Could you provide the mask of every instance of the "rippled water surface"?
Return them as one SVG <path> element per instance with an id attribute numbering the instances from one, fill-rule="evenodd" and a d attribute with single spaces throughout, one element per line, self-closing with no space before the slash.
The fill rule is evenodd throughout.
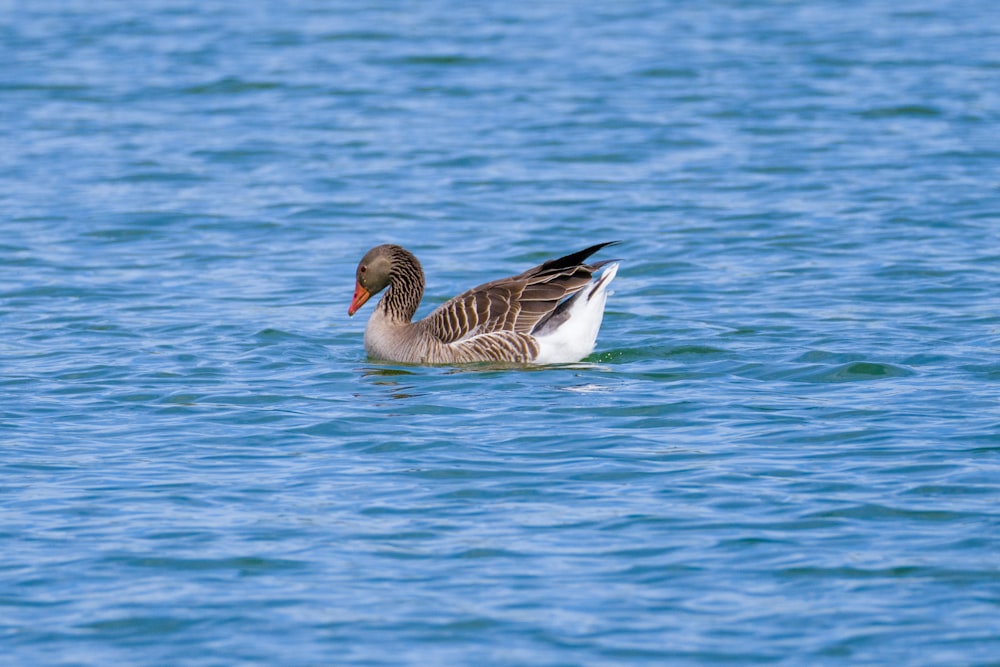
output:
<path id="1" fill-rule="evenodd" d="M 1000 648 L 1000 27 L 992 2 L 821 2 L 425 3 L 15 2 L 0 2 L 0 406 L 0 665 L 582 665 L 745 664 L 997 665 Z M 601 254 L 623 260 L 595 353 L 581 364 L 543 369 L 406 367 L 367 360 L 361 339 L 369 308 L 347 319 L 356 262 L 371 245 L 396 241 L 417 253 L 429 275 L 423 312 L 463 289 L 601 240 L 624 243 Z"/>

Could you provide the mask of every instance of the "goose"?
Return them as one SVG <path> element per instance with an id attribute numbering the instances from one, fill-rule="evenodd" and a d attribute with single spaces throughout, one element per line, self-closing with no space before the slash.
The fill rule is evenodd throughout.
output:
<path id="1" fill-rule="evenodd" d="M 616 259 L 586 264 L 585 259 L 618 241 L 601 243 L 541 264 L 519 274 L 482 284 L 448 300 L 419 321 L 412 321 L 425 289 L 424 271 L 415 255 L 397 244 L 376 245 L 363 256 L 356 269 L 356 287 L 347 315 L 352 316 L 374 295 L 386 290 L 367 323 L 363 340 L 367 354 L 374 359 L 411 364 L 432 365 L 494 362 L 533 365 L 579 362 L 593 351 L 603 317 L 609 286 L 619 269 Z M 597 280 L 592 276 L 603 268 Z"/>

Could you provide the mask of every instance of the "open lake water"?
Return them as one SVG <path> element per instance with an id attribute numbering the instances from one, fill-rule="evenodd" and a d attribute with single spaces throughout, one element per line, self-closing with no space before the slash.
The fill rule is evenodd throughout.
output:
<path id="1" fill-rule="evenodd" d="M 798 2 L 326 2 L 5 2 L 0 12 L 0 665 L 1000 665 L 1000 15 L 993 0 Z M 543 369 L 410 367 L 367 360 L 361 336 L 371 307 L 348 319 L 356 262 L 374 244 L 396 241 L 417 253 L 429 275 L 423 313 L 466 288 L 606 239 L 624 241 L 596 257 L 623 260 L 596 350 L 584 363 Z"/>

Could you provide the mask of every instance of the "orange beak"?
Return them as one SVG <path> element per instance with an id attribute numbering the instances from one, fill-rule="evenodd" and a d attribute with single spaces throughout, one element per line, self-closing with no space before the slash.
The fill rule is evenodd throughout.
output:
<path id="1" fill-rule="evenodd" d="M 360 283 L 356 283 L 356 286 L 353 299 L 348 310 L 348 315 L 353 316 L 354 314 L 371 296 L 370 292 L 360 285 Z"/>

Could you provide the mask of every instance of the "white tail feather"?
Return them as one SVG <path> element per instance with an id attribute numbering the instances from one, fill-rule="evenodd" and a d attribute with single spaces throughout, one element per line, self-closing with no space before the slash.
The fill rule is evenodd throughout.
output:
<path id="1" fill-rule="evenodd" d="M 568 318 L 557 327 L 535 337 L 539 345 L 539 353 L 533 361 L 537 364 L 570 363 L 579 361 L 592 353 L 603 318 L 608 293 L 607 289 L 614 278 L 619 267 L 619 263 L 611 263 L 605 267 L 599 278 L 589 286 L 573 297 L 569 307 Z"/>

